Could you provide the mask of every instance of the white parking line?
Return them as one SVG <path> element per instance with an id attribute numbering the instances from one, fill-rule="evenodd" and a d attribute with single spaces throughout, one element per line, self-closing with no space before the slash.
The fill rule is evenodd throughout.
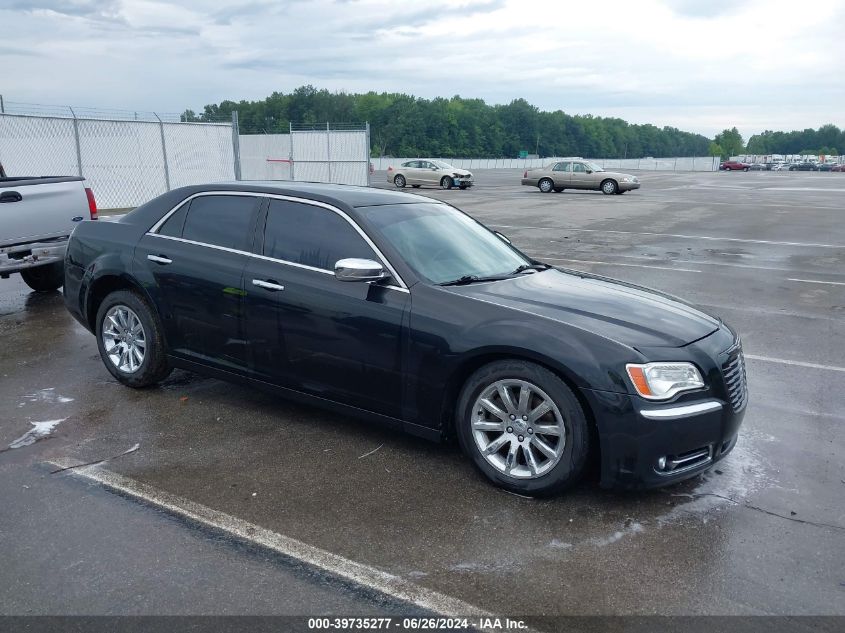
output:
<path id="1" fill-rule="evenodd" d="M 840 367 L 836 366 L 797 361 L 767 357 L 749 354 L 745 354 L 745 359 L 757 360 L 761 361 L 809 368 L 841 372 L 845 372 L 845 367 Z"/>
<path id="2" fill-rule="evenodd" d="M 588 229 L 565 227 L 546 227 L 490 224 L 488 226 L 498 228 L 521 229 L 551 231 L 561 231 L 590 232 L 635 235 L 641 235 L 667 237 L 673 237 L 685 239 L 695 239 L 715 241 L 728 241 L 733 242 L 791 246 L 797 246 L 823 248 L 840 248 L 845 249 L 845 244 L 832 244 L 777 241 L 722 237 L 662 233 L 625 231 L 601 229 Z"/>
<path id="3" fill-rule="evenodd" d="M 665 270 L 696 273 L 702 273 L 703 271 L 694 269 L 690 269 L 675 267 L 668 267 L 649 265 L 633 264 L 614 262 L 615 263 L 578 259 L 561 258 L 549 257 L 541 257 L 542 260 L 568 262 L 590 264 L 633 267 Z"/>
<path id="4" fill-rule="evenodd" d="M 818 280 L 801 279 L 793 278 L 788 278 L 789 281 L 808 283 L 820 284 L 839 285 L 845 286 L 845 282 L 838 282 Z"/>
<path id="5" fill-rule="evenodd" d="M 242 541 L 247 541 L 351 582 L 446 617 L 490 617 L 489 613 L 465 602 L 415 584 L 397 576 L 351 560 L 186 499 L 166 492 L 124 476 L 95 466 L 88 466 L 68 471 L 74 475 L 149 504 L 176 515 L 223 532 Z M 64 458 L 49 462 L 60 468 L 74 467 L 79 462 Z"/>

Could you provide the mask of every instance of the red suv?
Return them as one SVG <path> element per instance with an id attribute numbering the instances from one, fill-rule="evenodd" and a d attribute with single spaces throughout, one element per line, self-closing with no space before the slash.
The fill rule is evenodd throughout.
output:
<path id="1" fill-rule="evenodd" d="M 729 160 L 721 163 L 719 169 L 727 171 L 738 170 L 748 171 L 750 168 L 750 164 L 742 162 Z"/>

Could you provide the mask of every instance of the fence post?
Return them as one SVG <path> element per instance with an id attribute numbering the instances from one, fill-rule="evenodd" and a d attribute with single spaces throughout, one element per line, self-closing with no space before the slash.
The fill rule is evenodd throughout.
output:
<path id="1" fill-rule="evenodd" d="M 332 176 L 331 153 L 330 123 L 327 120 L 326 127 L 326 137 L 327 157 L 328 177 L 328 181 L 332 183 Z"/>
<path id="2" fill-rule="evenodd" d="M 159 123 L 162 152 L 166 191 L 170 191 L 170 178 L 168 160 L 163 123 L 159 116 L 155 112 L 153 113 Z"/>
<path id="3" fill-rule="evenodd" d="M 290 177 L 291 181 L 295 181 L 295 174 L 294 143 L 294 139 L 293 135 L 292 122 L 289 122 L 289 131 L 290 149 L 289 153 L 290 167 Z"/>
<path id="4" fill-rule="evenodd" d="M 367 186 L 371 186 L 370 161 L 371 146 L 370 145 L 370 126 L 368 120 L 365 124 L 366 134 L 366 160 L 365 167 L 367 175 Z"/>
<path id="5" fill-rule="evenodd" d="M 82 177 L 83 175 L 82 163 L 81 154 L 81 149 L 78 125 L 78 120 L 72 107 L 68 106 L 70 110 L 73 117 L 73 127 L 75 142 L 77 160 L 78 172 L 78 176 Z"/>
<path id="6" fill-rule="evenodd" d="M 0 93 L 0 114 L 1 114 L 5 113 L 3 96 Z"/>
<path id="7" fill-rule="evenodd" d="M 241 170 L 241 161 L 239 143 L 239 126 L 238 111 L 232 110 L 232 142 L 233 150 L 234 172 L 235 180 L 240 181 L 242 177 Z"/>

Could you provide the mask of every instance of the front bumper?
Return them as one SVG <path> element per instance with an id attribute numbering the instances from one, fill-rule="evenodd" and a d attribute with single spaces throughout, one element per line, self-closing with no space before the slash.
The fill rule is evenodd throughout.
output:
<path id="1" fill-rule="evenodd" d="M 586 393 L 597 419 L 601 453 L 601 483 L 602 487 L 643 488 L 660 487 L 692 477 L 708 469 L 727 455 L 734 448 L 746 407 L 735 413 L 729 401 L 711 397 L 668 404 L 657 404 L 629 394 L 591 391 Z"/>
<path id="2" fill-rule="evenodd" d="M 642 183 L 636 182 L 619 182 L 618 184 L 620 191 L 629 191 L 639 189 Z"/>
<path id="3" fill-rule="evenodd" d="M 0 273 L 4 278 L 13 273 L 26 269 L 62 261 L 67 247 L 68 237 L 53 241 L 24 244 L 0 248 Z"/>

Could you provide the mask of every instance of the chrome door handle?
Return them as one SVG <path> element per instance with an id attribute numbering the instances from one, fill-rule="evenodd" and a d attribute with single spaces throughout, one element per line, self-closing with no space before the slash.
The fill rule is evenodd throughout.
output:
<path id="1" fill-rule="evenodd" d="M 284 290 L 284 286 L 280 284 L 276 283 L 272 281 L 266 281 L 258 279 L 253 279 L 252 281 L 253 285 L 267 290 L 274 291 L 280 291 Z"/>
<path id="2" fill-rule="evenodd" d="M 148 254 L 147 257 L 148 260 L 156 263 L 164 265 L 171 264 L 172 260 L 164 256 L 158 255 Z"/>

